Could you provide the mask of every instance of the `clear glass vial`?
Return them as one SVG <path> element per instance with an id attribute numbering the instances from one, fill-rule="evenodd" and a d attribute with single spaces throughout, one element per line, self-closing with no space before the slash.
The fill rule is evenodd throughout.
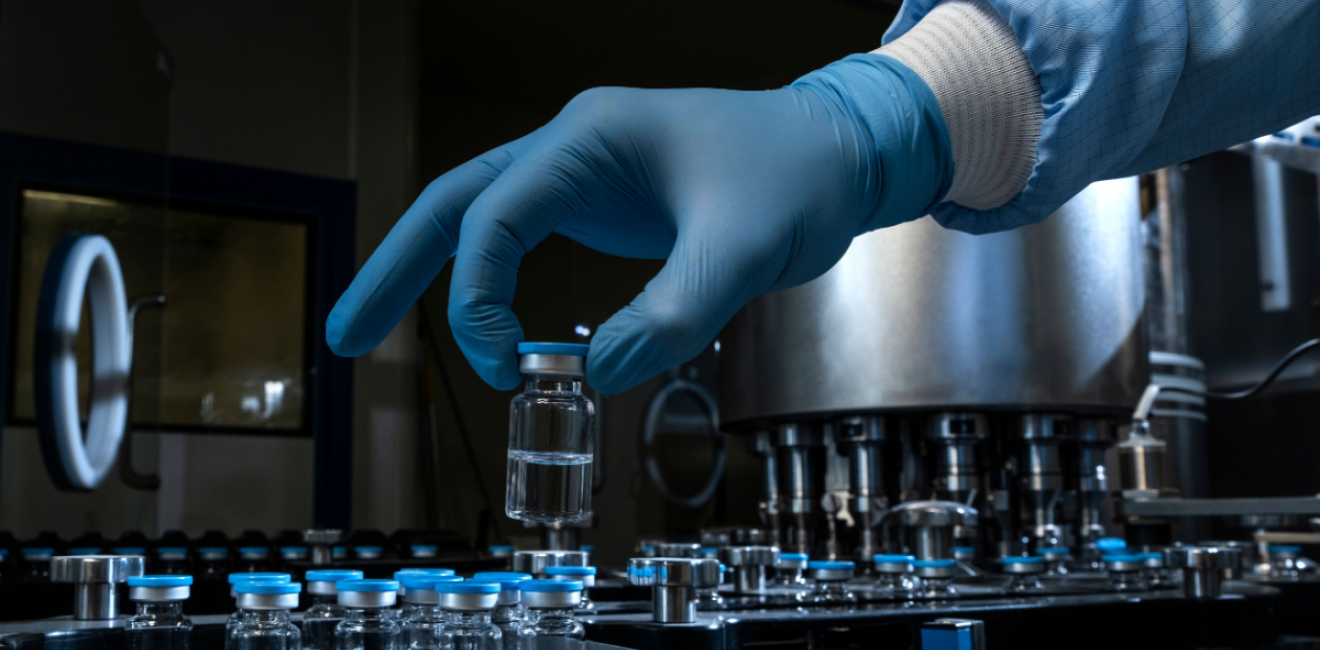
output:
<path id="1" fill-rule="evenodd" d="M 1033 592 L 1044 590 L 1039 578 L 1047 569 L 1044 557 L 1038 556 L 1025 557 L 1021 556 L 1003 556 L 1000 561 L 1003 572 L 1009 575 L 1010 579 L 1006 586 L 1007 591 L 1015 593 Z"/>
<path id="2" fill-rule="evenodd" d="M 543 637 L 560 637 L 581 640 L 585 638 L 585 629 L 574 617 L 574 610 L 580 601 L 583 585 L 578 580 L 528 580 L 519 583 L 522 603 L 526 612 L 526 617 L 517 630 L 520 640 L 528 640 L 527 647 L 534 647 L 532 639 Z"/>
<path id="3" fill-rule="evenodd" d="M 804 553 L 781 553 L 778 562 L 775 567 L 775 575 L 769 584 L 773 587 L 792 590 L 802 593 L 810 590 L 811 586 L 804 573 L 808 566 L 809 556 Z"/>
<path id="4" fill-rule="evenodd" d="M 269 549 L 264 546 L 246 546 L 238 548 L 239 558 L 239 570 L 246 572 L 266 572 L 270 567 L 270 557 Z"/>
<path id="5" fill-rule="evenodd" d="M 226 638 L 232 635 L 244 614 L 244 610 L 237 604 L 238 598 L 237 585 L 244 582 L 263 582 L 286 583 L 291 582 L 291 575 L 287 573 L 269 572 L 246 572 L 229 574 L 227 579 L 230 585 L 230 596 L 234 598 L 236 602 L 235 610 L 228 619 L 226 625 Z"/>
<path id="6" fill-rule="evenodd" d="M 1302 551 L 1301 546 L 1289 545 L 1272 545 L 1268 547 L 1270 566 L 1270 577 L 1288 580 L 1298 580 L 1301 572 L 1298 562 Z"/>
<path id="7" fill-rule="evenodd" d="M 1143 574 L 1147 581 L 1150 588 L 1157 588 L 1171 584 L 1169 572 L 1165 567 L 1165 559 L 1163 553 L 1150 552 L 1136 554 L 1142 561 L 1144 568 Z"/>
<path id="8" fill-rule="evenodd" d="M 189 574 L 190 570 L 189 561 L 189 550 L 185 547 L 168 546 L 156 548 L 157 563 L 153 568 L 161 574 Z"/>
<path id="9" fill-rule="evenodd" d="M 1067 575 L 1069 571 L 1069 565 L 1072 559 L 1068 549 L 1063 547 L 1045 547 L 1035 549 L 1035 554 L 1043 558 L 1046 567 L 1045 575 L 1050 576 L 1060 576 Z"/>
<path id="10" fill-rule="evenodd" d="M 1125 592 L 1130 591 L 1140 591 L 1148 589 L 1148 582 L 1145 575 L 1144 560 L 1139 555 L 1129 554 L 1112 554 L 1103 556 L 1103 561 L 1109 576 L 1109 588 L 1113 591 Z"/>
<path id="11" fill-rule="evenodd" d="M 226 636 L 225 650 L 301 650 L 301 633 L 290 619 L 290 612 L 298 606 L 302 584 L 287 582 L 240 581 L 234 585 L 241 616 L 231 634 Z"/>
<path id="12" fill-rule="evenodd" d="M 501 631 L 504 650 L 517 650 L 517 629 L 523 618 L 519 586 L 520 582 L 532 579 L 530 574 L 514 572 L 483 572 L 473 575 L 473 581 L 497 582 L 501 587 L 496 604 L 491 613 L 491 621 Z"/>
<path id="13" fill-rule="evenodd" d="M 399 645 L 410 650 L 439 650 L 441 646 L 439 631 L 446 618 L 439 606 L 439 598 L 435 588 L 436 582 L 462 582 L 461 578 L 449 576 L 406 575 L 400 581 L 400 593 L 409 607 L 400 626 L 402 638 Z"/>
<path id="14" fill-rule="evenodd" d="M 209 546 L 197 548 L 198 564 L 196 571 L 198 578 L 202 580 L 216 580 L 220 579 L 231 571 L 229 548 L 221 546 Z"/>
<path id="15" fill-rule="evenodd" d="M 437 583 L 435 587 L 438 594 L 440 607 L 445 613 L 446 619 L 438 631 L 441 647 L 447 650 L 502 650 L 504 646 L 503 636 L 500 629 L 491 621 L 491 612 L 497 604 L 502 586 L 496 582 L 474 580 L 461 582 Z"/>
<path id="16" fill-rule="evenodd" d="M 136 605 L 136 614 L 125 623 L 124 650 L 188 650 L 193 623 L 182 613 L 182 603 L 189 598 L 193 577 L 184 575 L 128 577 L 129 597 Z"/>
<path id="17" fill-rule="evenodd" d="M 398 592 L 397 606 L 390 609 L 387 613 L 391 618 L 401 623 L 409 618 L 413 612 L 421 604 L 409 601 L 406 597 L 407 587 L 404 583 L 405 578 L 416 578 L 420 577 L 435 578 L 447 578 L 453 581 L 461 581 L 462 578 L 455 576 L 455 572 L 451 569 L 437 568 L 405 568 L 394 573 L 394 580 L 399 582 L 400 586 Z"/>
<path id="18" fill-rule="evenodd" d="M 595 586 L 595 579 L 597 571 L 596 567 L 590 566 L 549 566 L 545 571 L 547 578 L 555 580 L 573 580 L 582 581 L 583 587 L 580 602 L 575 608 L 578 613 L 588 612 L 596 610 L 594 604 L 589 598 L 589 589 Z"/>
<path id="19" fill-rule="evenodd" d="M 513 519 L 545 523 L 587 521 L 591 516 L 591 495 L 593 440 L 590 430 L 594 416 L 594 405 L 582 392 L 587 345 L 562 343 L 520 343 L 517 347 L 520 358 L 520 370 L 526 378 L 525 390 L 511 401 L 506 493 L 506 514 Z"/>
<path id="20" fill-rule="evenodd" d="M 400 584 L 394 580 L 374 580 L 362 579 L 336 582 L 339 604 L 346 609 L 345 618 L 336 626 L 335 639 L 335 650 L 400 650 L 400 626 L 387 611 L 396 604 Z"/>
<path id="21" fill-rule="evenodd" d="M 819 604 L 838 604 L 855 603 L 857 599 L 848 584 L 853 578 L 855 570 L 855 563 L 851 561 L 809 561 L 808 566 L 808 575 L 816 583 L 811 595 L 811 602 Z"/>
<path id="22" fill-rule="evenodd" d="M 943 600 L 959 597 L 953 585 L 953 581 L 958 571 L 956 559 L 941 559 L 913 560 L 913 575 L 920 580 L 915 594 L 921 598 L 935 600 Z"/>
<path id="23" fill-rule="evenodd" d="M 337 625 L 346 617 L 346 609 L 338 603 L 337 581 L 363 579 L 363 572 L 354 570 L 313 570 L 305 573 L 306 587 L 312 603 L 303 616 L 302 633 L 302 646 L 304 650 L 333 650 L 335 643 L 335 632 Z"/>
<path id="24" fill-rule="evenodd" d="M 913 555 L 889 554 L 874 555 L 872 559 L 875 572 L 875 580 L 872 587 L 877 596 L 910 597 L 917 587 L 918 583 L 913 574 L 914 569 L 913 564 L 915 559 Z"/>

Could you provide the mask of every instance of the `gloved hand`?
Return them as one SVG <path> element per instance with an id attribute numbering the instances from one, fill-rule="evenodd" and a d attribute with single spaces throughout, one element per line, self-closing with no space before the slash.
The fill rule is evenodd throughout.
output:
<path id="1" fill-rule="evenodd" d="M 453 253 L 455 260 L 448 317 L 459 346 L 482 378 L 498 389 L 512 389 L 520 383 L 516 346 L 524 334 L 510 307 L 521 257 L 553 231 L 603 252 L 627 257 L 668 258 L 664 267 L 637 298 L 597 329 L 587 360 L 587 382 L 604 393 L 620 392 L 699 354 L 742 305 L 761 293 L 792 287 L 819 276 L 835 264 L 857 234 L 921 217 L 947 192 L 953 173 L 948 135 L 935 95 L 913 71 L 889 57 L 869 54 L 849 56 L 780 90 L 749 92 L 702 89 L 650 90 L 601 87 L 578 95 L 551 122 L 527 136 L 479 156 L 434 180 L 404 215 L 334 307 L 327 324 L 327 342 L 337 355 L 359 355 L 375 347 L 394 327 Z"/>

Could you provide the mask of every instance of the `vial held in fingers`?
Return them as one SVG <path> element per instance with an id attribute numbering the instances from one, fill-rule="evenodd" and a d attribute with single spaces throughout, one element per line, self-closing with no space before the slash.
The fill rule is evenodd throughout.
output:
<path id="1" fill-rule="evenodd" d="M 525 390 L 511 401 L 506 498 L 506 514 L 513 519 L 544 523 L 585 521 L 591 517 L 591 494 L 593 442 L 590 432 L 595 407 L 582 393 L 587 345 L 561 343 L 519 343 L 520 371 L 526 379 Z"/>

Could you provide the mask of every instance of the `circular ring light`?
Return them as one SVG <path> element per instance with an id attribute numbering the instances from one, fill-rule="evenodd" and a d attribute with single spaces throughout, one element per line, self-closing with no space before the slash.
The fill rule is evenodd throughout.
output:
<path id="1" fill-rule="evenodd" d="M 105 237 L 98 235 L 67 235 L 58 242 L 47 261 L 39 297 L 35 343 L 34 374 L 37 418 L 45 464 L 56 485 L 65 490 L 90 491 L 99 485 L 113 466 L 125 430 L 128 404 L 128 382 L 132 346 L 122 274 L 115 250 Z M 75 347 L 85 294 L 89 299 L 92 324 L 92 373 L 89 420 L 85 437 L 81 422 L 78 399 L 78 371 Z"/>

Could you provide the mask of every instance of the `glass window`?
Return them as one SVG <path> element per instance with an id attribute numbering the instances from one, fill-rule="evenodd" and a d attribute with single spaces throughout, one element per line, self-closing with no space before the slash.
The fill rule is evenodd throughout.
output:
<path id="1" fill-rule="evenodd" d="M 31 422 L 35 416 L 32 383 L 32 346 L 38 293 L 48 255 L 61 235 L 91 231 L 105 236 L 115 245 L 130 302 L 138 295 L 161 293 L 167 298 L 163 308 L 140 311 L 135 329 L 133 419 L 135 427 L 171 430 L 306 430 L 306 373 L 310 354 L 309 268 L 313 235 L 311 221 L 295 215 L 226 212 L 203 206 L 170 206 L 132 198 L 94 196 L 77 192 L 27 188 L 22 194 L 19 229 L 21 245 L 17 263 L 18 307 L 14 321 L 11 422 Z M 79 332 L 80 397 L 85 409 L 90 344 L 85 323 Z"/>

